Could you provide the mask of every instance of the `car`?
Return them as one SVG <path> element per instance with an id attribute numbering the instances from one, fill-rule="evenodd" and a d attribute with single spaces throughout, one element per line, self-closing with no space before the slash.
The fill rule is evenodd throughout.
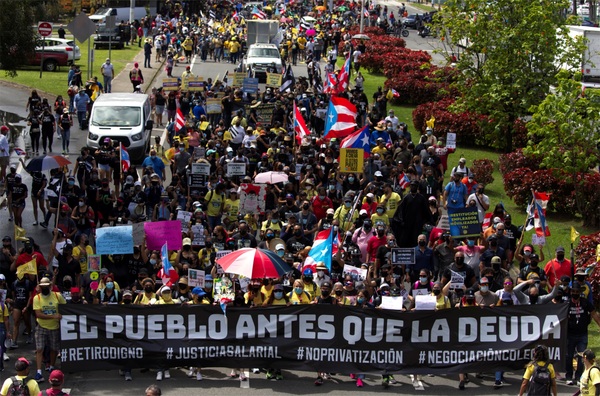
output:
<path id="1" fill-rule="evenodd" d="M 407 16 L 408 17 L 402 19 L 402 21 L 408 29 L 409 28 L 416 29 L 417 27 L 417 16 L 420 16 L 417 14 L 411 14 Z"/>
<path id="2" fill-rule="evenodd" d="M 98 27 L 94 41 L 94 49 L 104 48 L 108 48 L 109 46 L 114 49 L 120 49 L 124 48 L 125 44 L 125 36 L 122 31 L 122 27 L 118 26 L 113 29 L 108 29 L 103 24 Z"/>
<path id="3" fill-rule="evenodd" d="M 28 66 L 35 66 L 39 67 L 41 63 L 44 71 L 54 72 L 58 70 L 59 66 L 67 66 L 69 63 L 68 54 L 65 52 L 48 50 L 44 50 L 43 55 L 40 47 L 39 49 L 36 49 L 32 55 L 28 57 Z"/>
<path id="4" fill-rule="evenodd" d="M 278 47 L 274 44 L 251 44 L 243 60 L 242 69 L 243 72 L 247 72 L 251 69 L 252 76 L 259 79 L 259 81 L 266 81 L 266 72 L 277 73 L 282 73 L 282 63 Z"/>
<path id="5" fill-rule="evenodd" d="M 67 54 L 69 63 L 72 63 L 81 59 L 81 53 L 80 49 L 73 40 L 50 37 L 45 39 L 44 48 L 45 51 L 59 52 L 63 52 Z M 41 40 L 38 40 L 37 50 L 41 50 L 42 46 Z"/>

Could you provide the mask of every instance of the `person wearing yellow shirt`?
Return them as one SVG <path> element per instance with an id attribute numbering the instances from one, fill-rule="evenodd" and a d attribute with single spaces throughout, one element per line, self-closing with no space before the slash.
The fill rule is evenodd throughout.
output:
<path id="1" fill-rule="evenodd" d="M 181 46 L 184 50 L 186 58 L 188 63 L 191 63 L 191 58 L 193 50 L 193 41 L 190 36 L 187 36 L 185 40 L 181 43 Z"/>
<path id="2" fill-rule="evenodd" d="M 258 280 L 253 280 L 244 296 L 245 301 L 246 305 L 254 306 L 256 307 L 261 306 L 267 301 L 267 297 L 260 291 L 261 285 Z"/>
<path id="3" fill-rule="evenodd" d="M 305 37 L 304 36 L 300 36 L 297 41 L 299 50 L 300 60 L 300 61 L 304 61 L 305 57 L 305 52 L 307 41 Z"/>
<path id="4" fill-rule="evenodd" d="M 580 379 L 580 390 L 582 396 L 595 396 L 600 394 L 600 369 L 595 363 L 595 354 L 591 349 L 587 349 L 582 353 L 584 368 L 584 370 Z M 556 396 L 556 384 L 554 379 L 553 386 L 553 395 Z M 548 354 L 547 350 L 545 354 Z"/>
<path id="5" fill-rule="evenodd" d="M 546 367 L 550 381 L 544 394 L 556 396 L 557 395 L 556 374 L 554 367 L 549 361 L 550 360 L 547 347 L 543 345 L 538 345 L 533 349 L 533 353 L 532 361 L 527 366 L 524 374 L 519 393 L 519 396 L 523 396 L 525 394 L 533 395 L 542 394 L 542 393 L 537 392 L 529 387 L 530 382 L 537 367 Z M 584 393 L 583 388 L 583 376 L 582 381 L 581 395 L 584 396 L 590 395 L 594 396 L 598 393 Z M 598 374 L 598 381 L 600 384 L 600 374 Z M 584 357 L 586 351 L 583 351 Z M 600 372 L 597 368 L 596 372 Z"/>
<path id="6" fill-rule="evenodd" d="M 379 204 L 376 210 L 376 213 L 372 214 L 371 219 L 374 226 L 376 226 L 382 224 L 386 226 L 386 229 L 390 224 L 389 217 L 385 212 L 385 207 L 381 204 Z"/>
<path id="7" fill-rule="evenodd" d="M 393 218 L 399 206 L 401 200 L 401 196 L 397 193 L 393 191 L 391 184 L 385 183 L 383 190 L 384 194 L 380 197 L 379 202 L 381 204 L 386 208 L 385 212 L 389 218 Z"/>
<path id="8" fill-rule="evenodd" d="M 79 244 L 73 248 L 72 257 L 80 263 L 82 277 L 88 270 L 88 257 L 94 254 L 93 248 L 89 244 L 89 237 L 85 234 L 81 234 L 79 237 Z"/>
<path id="9" fill-rule="evenodd" d="M 344 231 L 349 231 L 354 225 L 354 220 L 358 219 L 359 211 L 355 209 L 352 214 L 352 197 L 345 197 L 343 205 L 339 207 L 335 210 L 334 216 L 334 220 L 338 220 L 340 229 Z"/>
<path id="10" fill-rule="evenodd" d="M 284 289 L 282 284 L 277 284 L 272 287 L 272 292 L 265 302 L 264 301 L 263 306 L 268 306 L 272 305 L 279 306 L 290 305 L 290 300 L 288 296 L 284 293 Z M 261 290 L 261 292 L 264 288 L 264 285 Z"/>
<path id="11" fill-rule="evenodd" d="M 309 293 L 304 290 L 304 282 L 298 279 L 294 281 L 294 282 L 292 291 L 288 293 L 288 297 L 291 304 L 293 305 L 310 304 L 312 300 Z"/>
<path id="12" fill-rule="evenodd" d="M 40 391 L 38 383 L 33 378 L 29 377 L 31 363 L 24 357 L 19 357 L 15 363 L 16 379 L 22 381 L 26 381 L 26 386 L 30 395 L 39 395 Z M 12 377 L 9 376 L 4 382 L 0 391 L 0 395 L 4 396 L 8 394 L 11 389 L 13 382 Z"/>
<path id="13" fill-rule="evenodd" d="M 239 42 L 238 41 L 236 36 L 234 36 L 229 44 L 229 50 L 231 61 L 231 63 L 235 64 L 237 62 L 241 46 Z"/>
<path id="14" fill-rule="evenodd" d="M 221 224 L 221 217 L 223 213 L 225 198 L 224 190 L 226 188 L 224 184 L 218 183 L 216 188 L 210 191 L 206 194 L 204 199 L 206 204 L 206 211 L 208 220 L 209 230 L 211 232 L 217 226 Z"/>
<path id="15" fill-rule="evenodd" d="M 277 234 L 278 236 L 282 228 L 280 219 L 279 218 L 279 212 L 275 211 L 274 210 L 271 214 L 270 218 L 262 222 L 261 229 L 261 235 L 265 235 L 264 234 L 268 228 L 275 232 L 276 236 Z"/>
<path id="16" fill-rule="evenodd" d="M 240 200 L 238 196 L 237 189 L 231 189 L 229 197 L 225 200 L 224 211 L 227 214 L 226 219 L 226 223 L 233 223 L 237 221 L 238 211 L 239 213 Z"/>
<path id="17" fill-rule="evenodd" d="M 379 154 L 381 158 L 384 158 L 388 151 L 386 147 L 385 146 L 385 142 L 382 138 L 378 138 L 377 141 L 377 145 L 373 148 L 371 150 L 371 155 Z"/>
<path id="18" fill-rule="evenodd" d="M 143 292 L 138 294 L 133 304 L 142 305 L 150 305 L 152 301 L 156 300 L 156 295 L 154 291 L 155 284 L 152 278 L 145 278 L 141 283 L 143 288 Z"/>

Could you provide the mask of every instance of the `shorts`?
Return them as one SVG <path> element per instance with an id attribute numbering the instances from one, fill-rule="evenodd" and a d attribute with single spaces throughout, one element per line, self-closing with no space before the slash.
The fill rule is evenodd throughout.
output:
<path id="1" fill-rule="evenodd" d="M 155 110 L 156 114 L 161 115 L 164 113 L 164 105 L 156 105 Z"/>
<path id="2" fill-rule="evenodd" d="M 45 329 L 38 325 L 35 331 L 35 342 L 37 350 L 43 350 L 47 346 L 53 351 L 60 351 L 60 329 L 53 330 Z"/>
<path id="3" fill-rule="evenodd" d="M 185 55 L 189 57 L 190 56 L 192 55 L 192 50 L 183 50 L 185 51 Z"/>
<path id="4" fill-rule="evenodd" d="M 26 204 L 26 202 L 25 201 L 21 201 L 23 202 L 15 203 L 13 201 L 12 206 L 12 207 L 17 208 L 25 208 Z"/>
<path id="5" fill-rule="evenodd" d="M 0 159 L 0 166 L 4 166 L 5 167 L 9 165 L 10 156 L 1 156 Z"/>
<path id="6" fill-rule="evenodd" d="M 111 168 L 109 164 L 98 164 L 98 168 L 101 170 L 105 172 L 110 172 Z"/>

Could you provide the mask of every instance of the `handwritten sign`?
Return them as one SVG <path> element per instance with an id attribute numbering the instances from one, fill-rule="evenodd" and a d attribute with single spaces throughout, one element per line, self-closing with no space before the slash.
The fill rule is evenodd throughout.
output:
<path id="1" fill-rule="evenodd" d="M 413 289 L 411 292 L 413 297 L 414 297 L 422 295 L 429 295 L 430 293 L 431 292 L 427 289 Z"/>
<path id="2" fill-rule="evenodd" d="M 392 254 L 391 263 L 395 265 L 399 265 L 401 264 L 406 265 L 410 265 L 415 264 L 415 248 L 392 248 L 391 253 Z"/>
<path id="3" fill-rule="evenodd" d="M 448 215 L 445 214 L 441 216 L 436 226 L 438 228 L 440 228 L 444 230 L 449 230 L 450 228 L 449 224 Z"/>
<path id="4" fill-rule="evenodd" d="M 364 149 L 340 148 L 340 171 L 346 173 L 359 173 L 363 171 L 364 161 Z"/>
<path id="5" fill-rule="evenodd" d="M 275 73 L 265 73 L 267 74 L 266 83 L 266 87 L 277 88 L 279 88 L 281 84 L 281 78 L 282 78 L 281 74 Z"/>
<path id="6" fill-rule="evenodd" d="M 456 147 L 456 133 L 454 133 L 448 132 L 446 138 L 446 147 L 448 148 L 455 149 Z"/>
<path id="7" fill-rule="evenodd" d="M 415 296 L 415 310 L 435 310 L 437 301 L 436 300 L 436 296 L 430 295 L 419 295 Z"/>
<path id="8" fill-rule="evenodd" d="M 245 176 L 246 174 L 246 164 L 244 163 L 235 163 L 231 162 L 227 164 L 227 176 L 231 177 L 232 176 Z"/>
<path id="9" fill-rule="evenodd" d="M 217 260 L 222 257 L 223 257 L 232 252 L 232 250 L 221 250 L 216 253 L 215 260 Z M 222 268 L 219 264 L 215 264 L 217 265 L 217 273 L 220 274 L 224 274 L 224 270 Z"/>
<path id="10" fill-rule="evenodd" d="M 199 287 L 204 288 L 205 286 L 205 271 L 201 270 L 193 269 L 188 269 L 188 284 L 190 288 Z"/>
<path id="11" fill-rule="evenodd" d="M 146 240 L 147 248 L 151 250 L 160 250 L 166 241 L 168 250 L 178 250 L 182 248 L 181 223 L 177 219 L 172 221 L 148 222 L 144 223 L 144 230 L 146 234 Z"/>
<path id="12" fill-rule="evenodd" d="M 537 246 L 545 246 L 546 240 L 545 236 L 543 235 L 541 235 L 541 236 L 534 233 L 533 235 L 532 233 L 532 245 Z"/>
<path id="13" fill-rule="evenodd" d="M 97 254 L 133 254 L 133 244 L 132 226 L 128 225 L 126 226 L 106 227 L 98 228 L 96 231 L 96 248 Z"/>
<path id="14" fill-rule="evenodd" d="M 242 87 L 243 85 L 244 78 L 248 77 L 246 73 L 235 72 L 237 73 L 232 73 L 232 86 L 235 87 Z"/>
<path id="15" fill-rule="evenodd" d="M 189 230 L 189 223 L 192 216 L 192 213 L 187 211 L 179 211 L 178 210 L 176 219 L 180 221 L 181 223 L 181 231 L 187 233 Z"/>
<path id="16" fill-rule="evenodd" d="M 163 90 L 166 91 L 177 91 L 179 88 L 179 83 L 177 78 L 164 78 L 163 81 Z"/>
<path id="17" fill-rule="evenodd" d="M 205 111 L 206 109 L 207 114 L 220 114 L 221 112 L 221 99 L 216 98 L 218 99 L 207 99 L 206 102 Z"/>
<path id="18" fill-rule="evenodd" d="M 144 240 L 145 233 L 144 232 L 144 223 L 135 223 L 132 225 L 133 241 L 134 245 L 142 245 Z"/>
<path id="19" fill-rule="evenodd" d="M 191 227 L 191 229 L 193 236 L 192 245 L 195 246 L 205 246 L 205 232 L 204 228 L 202 224 L 196 224 Z"/>
<path id="20" fill-rule="evenodd" d="M 401 296 L 382 296 L 381 305 L 380 303 L 380 308 L 384 309 L 395 310 L 402 310 L 403 308 L 403 297 Z"/>

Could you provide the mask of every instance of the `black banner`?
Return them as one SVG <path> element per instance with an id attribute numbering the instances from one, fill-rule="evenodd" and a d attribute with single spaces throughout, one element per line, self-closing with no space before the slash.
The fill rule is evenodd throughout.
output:
<path id="1" fill-rule="evenodd" d="M 396 311 L 315 305 L 259 308 L 228 308 L 225 315 L 220 307 L 202 305 L 126 306 L 61 305 L 62 370 L 75 371 L 124 368 L 163 368 L 179 366 L 223 367 L 259 367 L 343 373 L 422 373 L 445 374 L 455 372 L 470 372 L 506 370 L 521 370 L 531 359 L 531 349 L 540 343 L 548 346 L 551 359 L 557 370 L 563 370 L 566 344 L 566 323 L 568 304 L 484 308 L 480 307 L 404 313 Z"/>

